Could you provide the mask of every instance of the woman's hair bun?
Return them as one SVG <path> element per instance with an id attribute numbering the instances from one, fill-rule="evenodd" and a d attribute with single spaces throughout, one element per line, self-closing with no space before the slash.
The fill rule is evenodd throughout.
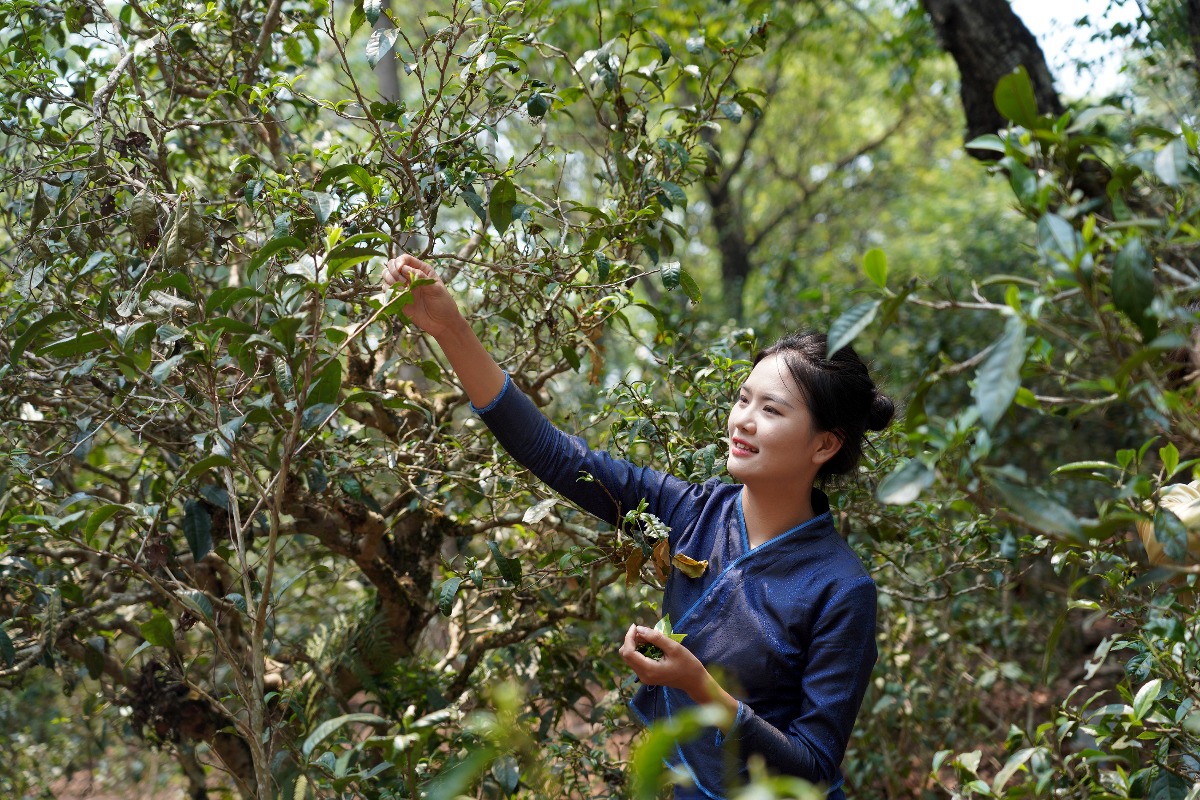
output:
<path id="1" fill-rule="evenodd" d="M 877 392 L 874 396 L 871 406 L 866 417 L 866 429 L 872 431 L 881 431 L 886 429 L 890 424 L 895 414 L 895 407 L 890 398 L 883 394 Z"/>

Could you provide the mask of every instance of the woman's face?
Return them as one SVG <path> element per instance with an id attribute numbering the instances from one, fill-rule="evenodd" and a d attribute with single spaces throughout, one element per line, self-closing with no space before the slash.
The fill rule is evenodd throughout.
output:
<path id="1" fill-rule="evenodd" d="M 733 477 L 746 484 L 767 486 L 773 484 L 793 487 L 810 486 L 821 465 L 835 454 L 841 442 L 833 433 L 818 431 L 781 354 L 771 354 L 757 364 L 737 395 L 728 420 L 729 451 L 728 470 Z"/>

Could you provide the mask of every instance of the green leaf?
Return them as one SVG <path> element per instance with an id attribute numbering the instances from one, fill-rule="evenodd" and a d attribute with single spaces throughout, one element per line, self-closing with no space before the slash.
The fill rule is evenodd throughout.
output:
<path id="1" fill-rule="evenodd" d="M 94 331 L 88 331 L 71 336 L 46 345 L 36 351 L 37 355 L 47 358 L 69 358 L 107 347 L 107 340 L 101 333 Z"/>
<path id="2" fill-rule="evenodd" d="M 656 47 L 658 48 L 660 55 L 660 63 L 665 63 L 670 59 L 672 54 L 670 46 L 665 39 L 656 33 L 650 32 L 649 34 Z"/>
<path id="3" fill-rule="evenodd" d="M 739 104 L 733 101 L 718 102 L 718 108 L 726 118 L 735 123 L 740 123 L 743 117 L 743 109 Z"/>
<path id="4" fill-rule="evenodd" d="M 309 757 L 317 746 L 325 739 L 340 728 L 351 723 L 361 723 L 385 726 L 390 724 L 388 720 L 371 713 L 361 712 L 344 715 L 323 722 L 307 737 L 302 746 L 302 752 L 305 757 Z"/>
<path id="5" fill-rule="evenodd" d="M 178 596 L 181 603 L 192 612 L 207 620 L 213 620 L 213 607 L 211 601 L 204 592 L 197 590 L 186 590 L 180 592 Z"/>
<path id="6" fill-rule="evenodd" d="M 461 197 L 467 205 L 476 215 L 481 221 L 486 223 L 487 219 L 487 212 L 484 206 L 483 199 L 471 188 L 466 188 L 461 193 Z"/>
<path id="7" fill-rule="evenodd" d="M 1188 171 L 1188 155 L 1186 142 L 1180 136 L 1170 140 L 1158 153 L 1154 161 L 1154 170 L 1156 175 L 1166 184 L 1170 186 L 1178 186 L 1182 183 L 1189 180 Z"/>
<path id="8" fill-rule="evenodd" d="M 562 356 L 571 367 L 572 371 L 578 371 L 582 363 L 578 353 L 570 346 L 565 344 L 560 347 L 560 352 Z"/>
<path id="9" fill-rule="evenodd" d="M 658 181 L 658 184 L 662 191 L 659 195 L 667 201 L 663 204 L 670 208 L 678 207 L 683 209 L 687 209 L 687 196 L 683 189 L 675 183 L 668 181 Z"/>
<path id="10" fill-rule="evenodd" d="M 1025 324 L 1019 316 L 1009 316 L 1004 332 L 980 365 L 972 392 L 982 420 L 988 429 L 993 428 L 1007 410 L 1020 387 L 1021 371 L 1026 355 Z"/>
<path id="11" fill-rule="evenodd" d="M 1037 196 L 1038 175 L 1015 158 L 1007 156 L 998 162 L 1008 171 L 1011 186 L 1015 195 L 1019 202 L 1025 205 L 1035 204 Z"/>
<path id="12" fill-rule="evenodd" d="M 320 372 L 310 387 L 305 402 L 306 407 L 316 405 L 337 404 L 342 385 L 342 366 L 340 360 L 333 358 L 328 363 Z"/>
<path id="13" fill-rule="evenodd" d="M 1135 697 L 1132 706 L 1132 711 L 1134 719 L 1140 721 L 1146 717 L 1159 695 L 1162 683 L 1162 679 L 1154 679 L 1142 686 Z"/>
<path id="14" fill-rule="evenodd" d="M 906 505 L 915 501 L 925 489 L 932 485 L 936 477 L 934 471 L 920 459 L 913 458 L 889 474 L 876 489 L 876 496 L 880 503 L 892 505 Z"/>
<path id="15" fill-rule="evenodd" d="M 1119 465 L 1107 462 L 1096 460 L 1085 460 L 1061 465 L 1053 470 L 1051 475 L 1056 475 L 1062 473 L 1075 471 L 1105 469 L 1122 470 Z"/>
<path id="16" fill-rule="evenodd" d="M 1170 509 L 1160 508 L 1154 518 L 1154 537 L 1162 545 L 1166 556 L 1176 563 L 1184 563 L 1187 557 L 1188 541 L 1188 531 L 1186 526 L 1180 518 Z"/>
<path id="17" fill-rule="evenodd" d="M 969 150 L 988 150 L 1003 153 L 1007 152 L 1004 142 L 996 134 L 985 134 L 965 143 L 964 147 Z"/>
<path id="18" fill-rule="evenodd" d="M 1179 452 L 1177 448 L 1174 444 L 1170 443 L 1159 449 L 1158 454 L 1163 466 L 1163 472 L 1165 479 L 1170 479 L 1178 469 L 1179 463 Z"/>
<path id="19" fill-rule="evenodd" d="M 323 172 L 316 185 L 316 189 L 322 189 L 339 181 L 348 176 L 353 184 L 364 191 L 369 196 L 373 196 L 375 189 L 369 173 L 365 168 L 360 165 L 352 163 L 345 163 L 330 168 Z M 344 244 L 350 244 L 356 240 L 366 240 L 378 238 L 369 234 L 361 234 L 348 240 Z"/>
<path id="20" fill-rule="evenodd" d="M 1188 781 L 1159 766 L 1157 776 L 1148 789 L 1145 800 L 1185 800 L 1192 795 L 1191 791 L 1192 787 Z"/>
<path id="21" fill-rule="evenodd" d="M 1010 483 L 1001 479 L 993 478 L 992 483 L 1006 502 L 1009 510 L 1036 530 L 1049 534 L 1068 537 L 1077 540 L 1082 539 L 1082 529 L 1078 518 L 1069 510 L 1036 490 Z"/>
<path id="22" fill-rule="evenodd" d="M 292 37 L 287 37 L 283 43 L 285 52 L 291 62 L 297 66 L 303 65 L 304 61 L 302 45 L 299 39 Z"/>
<path id="23" fill-rule="evenodd" d="M 47 314 L 34 320 L 25 329 L 14 341 L 9 355 L 10 363 L 15 366 L 23 353 L 42 333 L 55 324 L 70 320 L 72 316 L 64 310 Z"/>
<path id="24" fill-rule="evenodd" d="M 698 285 L 694 279 L 687 271 L 680 270 L 680 286 L 691 301 L 698 304 L 702 301 L 702 294 Z"/>
<path id="25" fill-rule="evenodd" d="M 1021 126 L 1031 130 L 1037 127 L 1038 112 L 1036 99 L 1028 73 L 1023 66 L 1019 66 L 1011 73 L 1003 77 L 997 82 L 993 97 L 996 108 L 1003 116 Z"/>
<path id="26" fill-rule="evenodd" d="M 446 580 L 442 585 L 439 591 L 438 600 L 438 604 L 439 610 L 443 616 L 451 616 L 455 596 L 463 580 L 461 577 L 456 576 Z"/>
<path id="27" fill-rule="evenodd" d="M 233 462 L 229 457 L 222 455 L 211 455 L 193 464 L 185 473 L 183 481 L 187 482 L 213 469 L 232 466 Z"/>
<path id="28" fill-rule="evenodd" d="M 303 191 L 302 195 L 307 201 L 320 225 L 324 226 L 330 217 L 340 207 L 340 201 L 336 196 L 326 192 Z"/>
<path id="29" fill-rule="evenodd" d="M 105 639 L 101 637 L 95 637 L 83 646 L 83 662 L 85 667 L 88 668 L 88 678 L 95 680 L 104 674 L 104 657 L 101 651 L 96 649 L 97 638 L 102 643 Z"/>
<path id="30" fill-rule="evenodd" d="M 526 106 L 527 113 L 533 118 L 539 118 L 545 115 L 550 109 L 550 102 L 544 95 L 539 92 L 534 92 L 527 101 Z"/>
<path id="31" fill-rule="evenodd" d="M 305 243 L 300 239 L 293 236 L 284 236 L 271 240 L 258 250 L 247 266 L 246 274 L 248 278 L 253 276 L 259 267 L 274 255 L 285 249 L 304 249 Z"/>
<path id="32" fill-rule="evenodd" d="M 1083 130 L 1090 126 L 1094 121 L 1104 116 L 1116 115 L 1123 116 L 1127 113 L 1124 109 L 1109 105 L 1095 106 L 1087 108 L 1080 112 L 1068 129 L 1068 132 L 1072 133 Z"/>
<path id="33" fill-rule="evenodd" d="M 119 513 L 128 510 L 126 506 L 119 504 L 107 504 L 98 508 L 91 513 L 84 527 L 84 535 L 85 541 L 90 541 L 103 523 Z"/>
<path id="34" fill-rule="evenodd" d="M 882 249 L 873 248 L 864 255 L 864 271 L 867 277 L 880 288 L 885 288 L 888 274 L 888 267 L 886 255 Z"/>
<path id="35" fill-rule="evenodd" d="M 1154 282 L 1151 257 L 1140 238 L 1135 237 L 1126 243 L 1116 258 L 1112 273 L 1112 296 L 1115 307 L 1126 314 L 1140 328 L 1147 339 L 1153 338 L 1157 333 L 1155 321 L 1146 317 L 1145 313 L 1154 299 Z"/>
<path id="36" fill-rule="evenodd" d="M 830 327 L 827 338 L 827 358 L 831 357 L 834 353 L 853 342 L 856 337 L 869 326 L 881 304 L 881 300 L 871 300 L 854 306 L 843 313 Z"/>
<path id="37" fill-rule="evenodd" d="M 660 277 L 663 287 L 669 291 L 680 286 L 681 265 L 677 262 L 665 262 L 660 269 Z"/>
<path id="38" fill-rule="evenodd" d="M 195 561 L 199 562 L 212 550 L 213 544 L 211 535 L 212 525 L 211 517 L 205 506 L 194 498 L 185 502 L 185 511 L 183 525 L 185 536 Z"/>
<path id="39" fill-rule="evenodd" d="M 493 225 L 501 237 L 512 222 L 512 209 L 516 202 L 516 191 L 514 185 L 506 178 L 498 181 L 493 185 L 489 201 L 489 212 Z"/>
<path id="40" fill-rule="evenodd" d="M 1000 792 L 1012 777 L 1030 758 L 1039 748 L 1022 748 L 1011 756 L 996 775 L 991 789 L 998 797 L 1003 796 Z"/>
<path id="41" fill-rule="evenodd" d="M 376 23 L 381 13 L 383 0 L 363 0 L 362 6 L 364 15 L 369 23 L 373 25 Z"/>
<path id="42" fill-rule="evenodd" d="M 366 23 L 366 17 L 362 10 L 359 6 L 355 6 L 351 12 L 349 21 L 350 35 L 353 36 L 362 25 Z"/>
<path id="43" fill-rule="evenodd" d="M 338 408 L 337 404 L 325 403 L 320 403 L 306 408 L 302 415 L 301 425 L 303 429 L 308 430 L 325 424 Z"/>
<path id="44" fill-rule="evenodd" d="M 510 755 L 503 755 L 496 759 L 491 768 L 492 777 L 497 781 L 506 795 L 512 795 L 516 790 L 519 783 L 519 769 L 516 759 Z"/>
<path id="45" fill-rule="evenodd" d="M 1159 336 L 1147 343 L 1145 347 L 1135 352 L 1127 358 L 1113 375 L 1114 382 L 1119 386 L 1123 386 L 1128 380 L 1135 369 L 1158 354 L 1166 351 L 1175 350 L 1189 346 L 1188 341 L 1176 333 L 1168 333 Z"/>
<path id="46" fill-rule="evenodd" d="M 54 206 L 46 195 L 44 191 L 42 183 L 38 181 L 31 212 L 31 216 L 29 224 L 29 231 L 35 230 L 43 219 L 53 212 Z"/>
<path id="47" fill-rule="evenodd" d="M 441 366 L 435 361 L 427 359 L 422 361 L 419 365 L 423 374 L 428 380 L 437 382 L 443 379 Z"/>
<path id="48" fill-rule="evenodd" d="M 153 645 L 170 649 L 174 647 L 174 629 L 169 619 L 161 613 L 155 613 L 148 621 L 138 626 L 144 639 Z"/>
<path id="49" fill-rule="evenodd" d="M 1081 238 L 1078 233 L 1066 219 L 1054 213 L 1047 213 L 1040 218 L 1037 225 L 1039 254 L 1050 264 L 1060 261 L 1072 265 L 1081 245 Z"/>
<path id="50" fill-rule="evenodd" d="M 497 543 L 493 542 L 487 542 L 494 556 L 498 570 L 502 578 L 515 586 L 520 584 L 522 572 L 521 565 L 518 559 L 506 557 L 501 552 Z"/>
<path id="51" fill-rule="evenodd" d="M 538 502 L 538 503 L 530 507 L 523 513 L 522 523 L 526 525 L 533 525 L 539 522 L 546 517 L 558 502 L 556 498 L 549 498 Z"/>
<path id="52" fill-rule="evenodd" d="M 423 800 L 459 800 L 485 770 L 488 764 L 497 754 L 495 747 L 490 745 L 477 746 L 462 758 L 453 762 L 439 772 L 427 785 L 427 789 L 422 796 Z"/>
<path id="53" fill-rule="evenodd" d="M 969 752 L 960 754 L 953 763 L 966 770 L 973 775 L 977 774 L 978 768 L 982 755 L 981 749 Z"/>
<path id="54" fill-rule="evenodd" d="M 152 380 L 156 385 L 161 386 L 170 376 L 185 357 L 186 354 L 178 354 L 167 359 L 156 366 L 151 373 Z"/>
<path id="55" fill-rule="evenodd" d="M 392 27 L 383 29 L 377 29 L 373 31 L 365 49 L 365 55 L 370 66 L 373 70 L 387 53 L 393 49 L 398 37 L 398 31 Z"/>

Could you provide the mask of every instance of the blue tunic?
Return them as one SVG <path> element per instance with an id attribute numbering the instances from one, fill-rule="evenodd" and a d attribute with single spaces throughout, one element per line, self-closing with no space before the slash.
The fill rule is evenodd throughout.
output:
<path id="1" fill-rule="evenodd" d="M 693 580 L 674 568 L 667 579 L 662 611 L 670 616 L 675 632 L 688 634 L 683 642 L 740 703 L 735 724 L 726 736 L 714 728 L 679 746 L 669 764 L 690 776 L 696 786 L 676 789 L 676 798 L 724 798 L 727 786 L 744 779 L 746 758 L 760 753 L 770 770 L 828 786 L 830 798 L 842 798 L 840 764 L 876 658 L 876 597 L 874 581 L 833 526 L 826 497 L 813 491 L 814 518 L 752 549 L 748 541 L 741 503 L 741 488 L 715 479 L 697 485 L 590 449 L 582 439 L 560 432 L 508 378 L 501 392 L 485 409 L 476 409 L 502 446 L 532 473 L 585 510 L 613 525 L 645 498 L 649 511 L 670 527 L 670 550 L 710 564 L 701 576 Z M 693 703 L 686 693 L 672 688 L 642 686 L 630 706 L 647 725 Z M 725 746 L 734 746 L 730 770 Z"/>

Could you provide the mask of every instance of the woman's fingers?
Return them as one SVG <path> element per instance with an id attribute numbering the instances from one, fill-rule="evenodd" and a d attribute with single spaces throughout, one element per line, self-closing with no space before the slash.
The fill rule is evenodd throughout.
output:
<path id="1" fill-rule="evenodd" d="M 654 666 L 655 662 L 637 651 L 638 646 L 642 643 L 638 637 L 636 625 L 630 624 L 619 652 L 623 660 L 635 673 L 642 682 L 647 682 L 648 675 L 647 671 Z"/>
<path id="2" fill-rule="evenodd" d="M 632 623 L 628 628 L 622 644 L 618 652 L 628 665 L 630 654 L 636 654 L 636 649 L 638 645 L 636 638 L 636 626 Z"/>
<path id="3" fill-rule="evenodd" d="M 657 646 L 665 653 L 669 652 L 674 647 L 680 644 L 656 629 L 636 625 L 635 634 L 640 644 L 649 644 Z"/>
<path id="4" fill-rule="evenodd" d="M 410 254 L 404 254 L 388 261 L 385 265 L 382 276 L 382 280 L 385 287 L 390 287 L 398 283 L 408 283 L 417 278 L 430 278 L 437 279 L 431 267 Z"/>

